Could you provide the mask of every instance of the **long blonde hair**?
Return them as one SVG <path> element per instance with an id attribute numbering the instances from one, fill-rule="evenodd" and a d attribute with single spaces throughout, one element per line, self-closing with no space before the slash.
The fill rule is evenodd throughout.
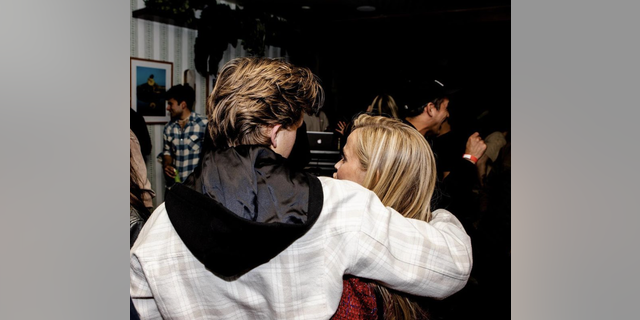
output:
<path id="1" fill-rule="evenodd" d="M 351 134 L 356 135 L 354 153 L 366 173 L 362 185 L 371 190 L 381 199 L 382 203 L 402 213 L 405 217 L 427 221 L 431 219 L 430 201 L 435 188 L 436 178 L 436 169 L 434 156 L 426 140 L 418 131 L 396 119 L 379 116 L 370 116 L 363 113 L 354 122 L 354 128 Z M 374 288 L 381 294 L 384 302 L 384 319 L 417 319 L 427 315 L 409 295 L 374 284 Z"/>

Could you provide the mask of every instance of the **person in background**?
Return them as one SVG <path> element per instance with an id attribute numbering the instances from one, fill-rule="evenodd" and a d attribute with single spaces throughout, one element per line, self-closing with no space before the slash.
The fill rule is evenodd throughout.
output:
<path id="1" fill-rule="evenodd" d="M 399 119 L 399 113 L 397 105 L 394 99 L 391 95 L 387 94 L 378 94 L 374 99 L 370 105 L 367 108 L 365 112 L 373 115 L 377 115 L 390 117 L 394 118 Z M 352 122 L 338 121 L 336 131 L 341 136 L 341 140 L 345 142 L 348 138 L 348 135 L 351 131 Z"/>
<path id="2" fill-rule="evenodd" d="M 329 126 L 329 122 L 328 118 L 324 112 L 320 110 L 317 114 L 311 114 L 311 115 L 304 113 L 304 122 L 306 125 L 307 131 L 317 131 L 322 132 L 326 131 Z"/>
<path id="3" fill-rule="evenodd" d="M 141 153 L 146 161 L 151 153 L 152 148 L 152 144 L 150 136 L 144 117 L 135 111 L 130 107 L 130 128 L 138 139 Z"/>
<path id="4" fill-rule="evenodd" d="M 207 120 L 192 110 L 195 100 L 195 91 L 188 85 L 175 85 L 168 90 L 165 95 L 167 102 L 167 109 L 170 113 L 171 117 L 171 121 L 165 125 L 163 136 L 163 150 L 159 159 L 162 163 L 166 181 L 167 187 L 171 187 L 175 181 L 184 181 L 198 165 L 201 157 L 202 145 L 206 129 Z"/>
<path id="5" fill-rule="evenodd" d="M 439 208 L 444 208 L 450 211 L 460 219 L 468 232 L 473 231 L 473 223 L 477 214 L 471 207 L 470 203 L 475 202 L 474 188 L 478 185 L 478 170 L 476 166 L 477 161 L 484 154 L 486 146 L 479 133 L 475 132 L 467 138 L 463 154 L 452 161 L 447 176 L 443 174 L 436 187 L 437 193 L 433 200 L 432 207 Z M 447 91 L 443 83 L 437 80 L 430 80 L 423 82 L 413 83 L 409 86 L 402 109 L 405 115 L 403 122 L 413 127 L 428 140 L 440 134 L 444 124 L 449 118 L 449 108 L 451 91 Z M 436 162 L 440 155 L 435 153 Z"/>
<path id="6" fill-rule="evenodd" d="M 473 238 L 474 258 L 473 278 L 478 281 L 477 306 L 473 312 L 479 316 L 488 315 L 483 318 L 502 319 L 510 319 L 509 305 L 510 301 L 511 275 L 511 160 L 511 147 L 509 114 L 498 114 L 498 123 L 488 126 L 486 132 L 491 132 L 485 139 L 487 146 L 487 151 L 477 164 L 486 169 L 482 171 L 482 186 L 479 191 L 481 202 L 481 210 L 480 217 L 476 223 L 477 227 Z"/>
<path id="7" fill-rule="evenodd" d="M 399 114 L 397 105 L 394 99 L 391 95 L 387 94 L 381 94 L 377 95 L 367 109 L 366 112 L 377 115 L 388 116 L 399 120 Z"/>
<path id="8" fill-rule="evenodd" d="M 442 180 L 448 176 L 454 166 L 455 167 L 460 158 L 465 154 L 465 150 L 468 137 L 465 132 L 456 125 L 457 130 L 453 130 L 452 125 L 452 118 L 450 117 L 442 124 L 437 136 L 430 136 L 427 140 L 431 147 L 433 152 L 437 155 L 437 163 L 438 179 Z"/>
<path id="9" fill-rule="evenodd" d="M 510 141 L 510 124 L 508 112 L 501 112 L 498 110 L 494 110 L 494 112 L 488 112 L 488 118 L 485 131 L 487 136 L 484 139 L 487 146 L 485 154 L 478 160 L 478 168 L 481 185 L 484 185 L 485 181 L 490 173 L 494 165 L 499 166 L 498 162 L 498 158 L 501 151 Z"/>
<path id="10" fill-rule="evenodd" d="M 449 112 L 448 108 L 450 103 L 449 93 L 441 82 L 437 80 L 428 80 L 421 82 L 413 82 L 406 87 L 401 108 L 403 115 L 403 122 L 413 127 L 417 130 L 424 136 L 435 136 L 439 134 L 443 123 L 449 118 Z"/>
<path id="11" fill-rule="evenodd" d="M 372 102 L 364 112 L 373 115 L 379 115 L 399 119 L 399 114 L 397 105 L 394 99 L 390 94 L 383 93 L 376 96 Z M 340 141 L 346 142 L 350 133 L 352 130 L 353 121 L 346 122 L 344 121 L 338 121 L 336 131 L 339 135 Z M 340 151 L 342 152 L 345 143 L 340 144 Z M 355 115 L 354 120 L 357 116 L 363 112 Z"/>
<path id="12" fill-rule="evenodd" d="M 352 131 L 345 146 L 343 158 L 335 166 L 337 170 L 333 178 L 353 181 L 375 192 L 384 205 L 391 207 L 408 218 L 429 221 L 438 215 L 448 213 L 442 209 L 431 212 L 430 200 L 435 188 L 436 176 L 435 160 L 431 149 L 424 138 L 415 130 L 398 119 L 362 114 L 355 119 Z M 375 319 L 379 314 L 381 319 L 426 319 L 427 315 L 414 297 L 385 287 L 374 282 L 347 276 L 343 281 L 344 288 L 339 307 L 332 319 Z M 376 296 L 382 297 L 382 304 L 378 306 Z"/>
<path id="13" fill-rule="evenodd" d="M 298 128 L 303 122 L 303 112 L 312 113 L 323 105 L 324 92 L 317 79 L 308 68 L 297 67 L 283 60 L 253 57 L 232 59 L 220 71 L 207 105 L 209 119 L 208 128 L 214 148 L 204 154 L 201 165 L 183 184 L 177 184 L 168 190 L 165 202 L 156 209 L 141 231 L 130 253 L 130 294 L 141 319 L 160 318 L 184 319 L 205 318 L 244 319 L 329 319 L 337 310 L 342 292 L 343 275 L 347 274 L 379 281 L 393 289 L 427 297 L 444 298 L 460 290 L 467 283 L 472 265 L 471 241 L 457 219 L 446 211 L 441 211 L 428 222 L 406 218 L 381 202 L 375 193 L 354 182 L 315 176 L 290 168 L 285 160 L 291 153 Z"/>
<path id="14" fill-rule="evenodd" d="M 148 178 L 146 166 L 141 151 L 141 147 L 139 141 L 133 131 L 130 128 L 130 164 L 134 170 L 136 177 L 135 181 L 136 181 L 141 192 L 140 198 L 148 210 L 153 210 L 153 204 L 152 200 L 156 195 L 152 189 L 151 184 Z"/>
<path id="15" fill-rule="evenodd" d="M 144 192 L 140 187 L 139 174 L 136 170 L 132 153 L 130 153 L 130 250 L 136 240 L 143 225 L 150 215 L 150 211 L 144 202 L 142 196 Z"/>
<path id="16" fill-rule="evenodd" d="M 493 166 L 497 159 L 500 152 L 507 144 L 508 131 L 504 131 L 496 131 L 490 134 L 484 139 L 487 146 L 487 150 L 484 155 L 478 160 L 479 177 L 482 185 L 484 182 L 493 167 Z"/>

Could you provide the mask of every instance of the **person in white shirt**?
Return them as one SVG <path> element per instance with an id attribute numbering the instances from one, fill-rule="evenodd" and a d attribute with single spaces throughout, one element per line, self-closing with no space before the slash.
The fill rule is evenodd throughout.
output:
<path id="1" fill-rule="evenodd" d="M 309 114 L 303 113 L 304 121 L 307 127 L 307 131 L 315 131 L 322 132 L 326 131 L 329 126 L 329 121 L 327 115 L 322 111 L 320 111 L 316 114 Z"/>
<path id="2" fill-rule="evenodd" d="M 434 216 L 430 222 L 406 218 L 390 207 L 385 207 L 375 193 L 354 182 L 315 176 L 290 169 L 286 160 L 294 144 L 297 129 L 303 122 L 303 112 L 312 113 L 323 105 L 324 94 L 317 78 L 306 68 L 297 67 L 279 59 L 248 57 L 231 60 L 221 69 L 208 104 L 208 130 L 214 146 L 204 154 L 200 165 L 184 184 L 176 184 L 166 195 L 166 201 L 155 210 L 141 231 L 130 252 L 130 296 L 142 319 L 329 319 L 337 309 L 342 291 L 342 276 L 348 274 L 378 281 L 389 288 L 415 295 L 442 299 L 464 288 L 473 265 L 470 239 L 457 219 L 446 211 Z"/>

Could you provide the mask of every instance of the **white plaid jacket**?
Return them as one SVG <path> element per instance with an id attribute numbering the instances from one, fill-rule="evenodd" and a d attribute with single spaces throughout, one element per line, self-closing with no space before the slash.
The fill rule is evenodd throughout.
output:
<path id="1" fill-rule="evenodd" d="M 346 274 L 377 280 L 388 287 L 416 295 L 444 298 L 460 290 L 467 282 L 472 266 L 472 256 L 470 239 L 457 219 L 446 210 L 435 210 L 431 223 L 405 218 L 391 208 L 384 207 L 375 194 L 353 182 L 320 177 L 324 194 L 323 209 L 316 223 L 308 232 L 271 260 L 234 279 L 223 279 L 210 272 L 189 251 L 173 228 L 163 204 L 158 207 L 144 226 L 130 252 L 130 295 L 142 319 L 329 319 L 336 310 L 342 293 L 342 276 Z"/>

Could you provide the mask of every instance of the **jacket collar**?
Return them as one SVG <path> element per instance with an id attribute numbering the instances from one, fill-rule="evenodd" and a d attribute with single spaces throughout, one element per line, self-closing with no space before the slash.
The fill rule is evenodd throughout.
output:
<path id="1" fill-rule="evenodd" d="M 271 259 L 308 231 L 317 219 L 322 208 L 323 198 L 322 186 L 317 177 L 289 169 L 284 158 L 267 148 L 259 146 L 242 146 L 223 150 L 208 151 L 203 157 L 201 166 L 182 184 L 177 184 L 168 191 L 166 197 L 167 212 L 176 231 L 190 251 L 211 271 L 225 277 L 238 276 Z"/>

